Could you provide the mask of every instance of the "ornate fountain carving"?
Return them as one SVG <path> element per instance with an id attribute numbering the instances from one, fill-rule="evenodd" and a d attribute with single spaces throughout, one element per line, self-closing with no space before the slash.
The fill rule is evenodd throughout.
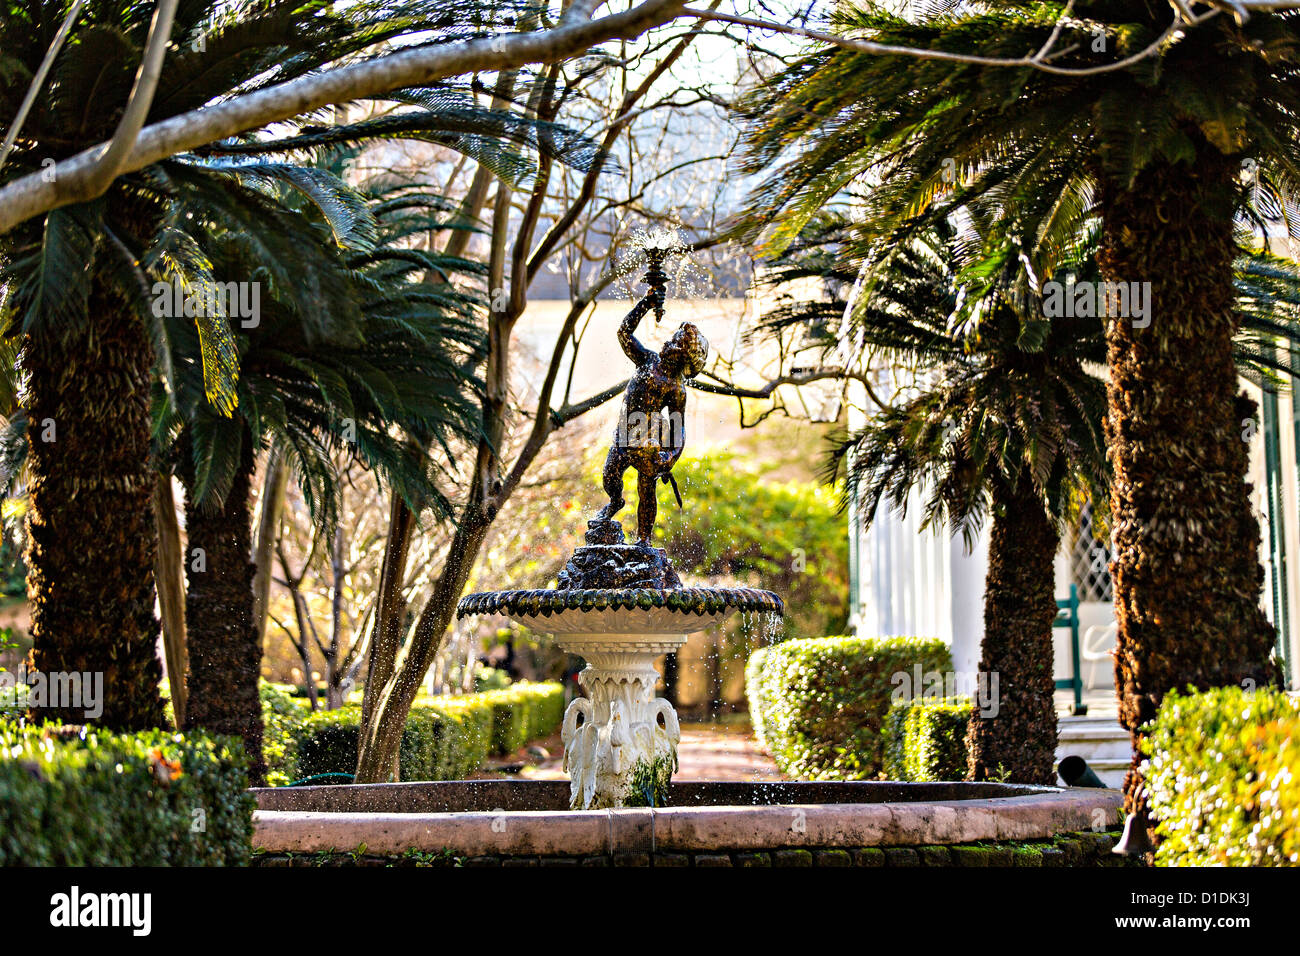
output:
<path id="1" fill-rule="evenodd" d="M 669 702 L 653 695 L 658 676 L 652 661 L 684 645 L 687 635 L 740 610 L 780 614 L 784 608 L 778 595 L 757 589 L 684 588 L 665 551 L 650 544 L 657 511 L 657 485 L 670 484 L 680 508 L 681 496 L 671 472 L 684 447 L 685 380 L 702 370 L 709 346 L 697 328 L 685 322 L 657 354 L 635 339 L 636 324 L 652 309 L 662 319 L 667 277 L 662 267 L 670 247 L 647 245 L 649 290 L 620 324 L 619 341 L 637 369 L 629 383 L 601 481 L 610 501 L 589 523 L 584 545 L 577 548 L 559 576 L 556 589 L 490 592 L 468 595 L 458 605 L 458 615 L 501 612 L 532 628 L 553 633 L 558 646 L 588 661 L 578 680 L 589 696 L 571 701 L 563 721 L 564 767 L 571 777 L 571 805 L 576 809 L 661 804 L 677 765 L 678 719 Z M 637 540 L 629 545 L 616 515 L 623 506 L 623 475 L 631 467 L 638 472 Z"/>
<path id="2" fill-rule="evenodd" d="M 676 749 L 681 735 L 676 714 L 667 700 L 653 696 L 658 674 L 650 663 L 657 654 L 675 650 L 686 638 L 647 642 L 642 635 L 630 634 L 566 640 L 565 648 L 584 657 L 589 665 L 578 678 L 590 697 L 574 699 L 566 711 L 562 728 L 564 767 L 571 777 L 571 805 L 576 808 L 602 809 L 630 805 L 661 805 L 669 780 L 677 766 Z"/>

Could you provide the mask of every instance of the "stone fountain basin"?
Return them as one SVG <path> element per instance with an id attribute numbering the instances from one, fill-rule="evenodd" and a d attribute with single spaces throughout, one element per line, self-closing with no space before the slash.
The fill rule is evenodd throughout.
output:
<path id="1" fill-rule="evenodd" d="M 984 841 L 1042 840 L 1066 832 L 1114 827 L 1121 816 L 1122 794 L 1116 790 L 1037 787 L 994 783 L 804 782 L 752 783 L 716 782 L 673 782 L 667 807 L 569 811 L 568 781 L 509 781 L 463 781 L 256 789 L 255 845 L 271 853 L 313 853 L 350 850 L 365 843 L 367 854 L 398 855 L 408 850 L 451 853 L 463 857 L 528 858 L 612 857 L 616 854 L 673 854 L 747 852 L 795 848 L 816 849 L 960 844 Z"/>
<path id="2" fill-rule="evenodd" d="M 468 595 L 458 603 L 457 617 L 474 614 L 503 613 L 532 627 L 554 633 L 649 633 L 680 634 L 697 631 L 738 611 L 780 614 L 785 610 L 780 597 L 769 591 L 745 588 L 603 588 L 557 590 L 553 589 L 482 592 Z"/>

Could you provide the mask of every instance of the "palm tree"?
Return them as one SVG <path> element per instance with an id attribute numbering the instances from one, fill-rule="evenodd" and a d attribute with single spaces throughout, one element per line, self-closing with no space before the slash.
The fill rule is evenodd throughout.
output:
<path id="1" fill-rule="evenodd" d="M 832 477 L 847 463 L 847 488 L 859 494 L 861 519 L 869 524 L 882 500 L 903 511 L 914 494 L 923 493 L 924 526 L 947 525 L 972 544 L 986 519 L 992 518 L 985 592 L 981 672 L 999 674 L 999 710 L 991 718 L 974 717 L 969 728 L 973 778 L 1052 784 L 1056 738 L 1052 630 L 1056 611 L 1053 566 L 1064 524 L 1085 496 L 1104 501 L 1107 471 L 1102 429 L 1106 387 L 1099 373 L 1106 354 L 1101 320 L 1087 317 L 1046 320 L 1014 260 L 970 296 L 965 256 L 970 250 L 950 228 L 941 227 L 903 248 L 841 334 L 891 365 L 910 368 L 912 381 L 896 400 L 840 443 L 829 464 Z M 837 276 L 849 242 L 827 260 L 804 247 L 812 262 L 792 265 L 792 273 L 820 267 Z M 793 308 L 773 317 L 782 326 L 807 309 Z"/>
<path id="2" fill-rule="evenodd" d="M 483 344 L 473 299 L 448 288 L 433 292 L 419 279 L 428 269 L 450 274 L 473 267 L 410 247 L 411 241 L 445 225 L 443 202 L 420 186 L 384 180 L 359 193 L 337 183 L 335 192 L 355 213 L 351 242 L 340 249 L 328 224 L 317 214 L 312 229 L 324 255 L 338 249 L 338 270 L 347 277 L 346 297 L 332 300 L 328 329 L 309 318 L 317 306 L 310 289 L 280 285 L 261 301 L 256 323 L 234 332 L 240 367 L 233 415 L 224 415 L 205 394 L 202 343 L 194 325 L 182 315 L 167 318 L 172 380 L 158 379 L 158 456 L 175 470 L 185 490 L 188 660 L 186 726 L 242 736 L 251 762 L 250 778 L 259 782 L 264 768 L 261 753 L 262 724 L 258 688 L 262 649 L 254 611 L 250 486 L 260 447 L 271 442 L 297 477 L 303 496 L 328 539 L 337 519 L 338 456 L 357 458 L 406 500 L 428 502 L 439 519 L 450 513 L 427 458 L 411 454 L 412 441 L 444 448 L 478 437 L 473 366 Z M 217 283 L 255 270 L 260 250 L 247 232 L 206 227 L 188 234 L 177 228 L 153 254 L 173 261 L 190 259 L 182 271 Z M 258 164 L 241 164 L 240 176 L 256 176 Z M 310 219 L 314 205 L 299 213 Z"/>
<path id="3" fill-rule="evenodd" d="M 1019 236 L 1037 276 L 1051 275 L 1087 217 L 1101 217 L 1100 271 L 1108 282 L 1150 282 L 1155 313 L 1150 325 L 1108 321 L 1108 446 L 1113 471 L 1114 579 L 1119 627 L 1116 668 L 1121 720 L 1136 739 L 1169 688 L 1275 681 L 1279 674 L 1269 656 L 1274 634 L 1260 607 L 1259 529 L 1251 510 L 1233 348 L 1241 317 L 1235 309 L 1233 263 L 1243 239 L 1233 224 L 1256 201 L 1263 213 L 1293 225 L 1292 210 L 1279 197 L 1297 184 L 1300 140 L 1293 120 L 1300 97 L 1294 12 L 1255 16 L 1243 23 L 1213 11 L 1198 25 L 1172 32 L 1173 7 L 1130 2 L 1034 3 L 988 0 L 909 22 L 866 7 L 842 7 L 835 16 L 842 30 L 890 44 L 1010 59 L 1047 46 L 1059 19 L 1052 70 L 829 50 L 807 56 L 772 80 L 750 103 L 749 172 L 772 172 L 753 197 L 751 223 L 773 225 L 776 248 L 829 199 L 851 186 L 877 185 L 862 198 L 862 215 L 883 247 L 966 206 L 996 226 L 983 234 L 991 248 Z M 1131 810 L 1142 805 L 1136 763 L 1125 782 Z M 1124 60 L 1155 43 L 1154 54 L 1101 71 L 1082 72 Z M 1243 188 L 1243 171 L 1259 171 L 1259 190 Z"/>
<path id="4" fill-rule="evenodd" d="M 975 718 L 971 728 L 972 771 L 977 780 L 1009 774 L 1016 781 L 1051 783 L 1056 731 L 1053 703 L 1051 623 L 1055 615 L 1053 558 L 1059 546 L 1060 528 L 1087 495 L 1104 518 L 1109 494 L 1105 456 L 1097 441 L 1103 430 L 1105 399 L 1098 374 L 1106 355 L 1100 318 L 1045 320 L 1015 256 L 1006 256 L 1000 273 L 978 257 L 982 250 L 968 232 L 959 241 L 947 222 L 895 256 L 859 308 L 850 309 L 845 295 L 861 271 L 877 272 L 850 213 L 819 212 L 774 262 L 768 276 L 777 304 L 762 320 L 757 334 L 790 339 L 792 332 L 814 352 L 852 342 L 866 357 L 910 370 L 919 381 L 902 404 L 886 406 L 871 423 L 837 443 L 828 466 L 832 478 L 846 465 L 849 489 L 860 494 L 860 519 L 869 526 L 882 499 L 903 510 L 914 492 L 927 493 L 925 523 L 947 524 L 972 541 L 990 512 L 994 515 L 986 587 L 982 672 L 997 672 L 1009 706 L 992 719 Z M 1237 265 L 1237 305 L 1244 323 L 1234 345 L 1239 373 L 1266 387 L 1277 387 L 1300 351 L 1300 267 L 1290 260 L 1260 254 L 1241 257 Z M 1082 260 L 1057 278 L 1095 282 L 1097 242 L 1094 228 L 1073 243 Z M 1064 483 L 1035 488 L 1034 473 L 1048 462 L 1034 448 L 1070 452 L 1053 464 L 1073 471 Z M 1019 503 L 1008 495 L 1015 487 L 1008 474 L 1029 474 L 1031 494 Z M 1025 379 L 1022 366 L 1028 356 L 1040 356 L 1047 377 Z M 806 298 L 808 280 L 817 280 L 829 294 Z M 1064 415 L 1064 430 L 1051 414 Z"/>
<path id="5" fill-rule="evenodd" d="M 32 423 L 28 582 L 32 605 L 33 666 L 44 671 L 100 672 L 108 689 L 101 723 L 120 728 L 157 727 L 163 720 L 152 573 L 156 537 L 151 516 L 150 391 L 154 357 L 166 350 L 149 294 L 155 277 L 143 269 L 179 201 L 193 214 L 258 236 L 257 270 L 241 280 L 314 289 L 318 302 L 331 305 L 312 314 L 326 322 L 346 299 L 338 269 L 295 238 L 289 213 L 251 191 L 231 189 L 232 172 L 210 167 L 189 155 L 123 175 L 97 200 L 55 210 L 0 238 L 0 286 L 7 287 L 8 337 L 21 337 L 27 416 Z M 490 29 L 511 17 L 511 4 L 432 5 L 419 0 L 334 6 L 291 0 L 207 1 L 181 5 L 149 121 L 161 120 L 226 96 L 303 75 L 329 62 L 371 55 L 389 41 L 414 35 L 426 42 Z M 3 170 L 6 179 L 34 172 L 111 137 L 145 43 L 154 6 L 139 0 L 107 0 L 84 8 Z M 453 86 L 395 92 L 386 99 L 402 108 L 387 128 L 367 120 L 351 135 L 417 138 L 450 146 L 491 162 L 505 140 L 538 140 L 538 148 L 558 155 L 574 148 L 573 138 L 536 135 L 536 126 L 509 114 L 476 106 L 471 88 Z M 0 16 L 0 115 L 13 116 L 70 4 L 58 2 L 5 5 Z M 225 322 L 199 316 L 206 393 L 222 413 L 233 411 L 237 349 Z M 295 187 L 346 233 L 350 212 L 319 192 L 317 179 L 288 163 L 261 171 Z M 285 141 L 264 134 L 206 149 L 205 158 L 244 148 L 271 148 Z M 46 715 L 65 720 L 84 720 L 81 712 L 55 709 Z M 317 129 L 307 124 L 294 135 L 311 136 Z"/>

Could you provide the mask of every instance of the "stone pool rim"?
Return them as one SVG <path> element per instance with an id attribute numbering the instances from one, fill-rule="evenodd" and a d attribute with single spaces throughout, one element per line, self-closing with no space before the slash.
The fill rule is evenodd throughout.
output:
<path id="1" fill-rule="evenodd" d="M 463 811 L 382 811 L 283 809 L 288 806 L 316 807 L 352 801 L 377 805 L 419 799 L 423 790 L 444 800 L 476 786 L 489 799 L 493 790 L 549 795 L 550 788 L 567 794 L 567 781 L 456 781 L 450 782 L 255 789 L 254 846 L 268 853 L 315 853 L 347 850 L 365 844 L 367 854 L 399 855 L 407 851 L 449 851 L 458 856 L 588 856 L 621 853 L 668 853 L 808 848 L 936 845 L 1047 839 L 1064 832 L 1111 827 L 1119 821 L 1123 798 L 1121 790 L 969 783 L 911 784 L 880 782 L 833 784 L 790 782 L 777 784 L 782 800 L 804 793 L 811 798 L 829 785 L 841 800 L 852 799 L 855 786 L 863 796 L 969 794 L 955 799 L 889 799 L 872 802 L 795 802 L 585 810 L 478 809 Z M 773 786 L 702 781 L 674 783 L 674 793 L 700 796 L 717 787 L 734 796 L 740 788 Z"/>

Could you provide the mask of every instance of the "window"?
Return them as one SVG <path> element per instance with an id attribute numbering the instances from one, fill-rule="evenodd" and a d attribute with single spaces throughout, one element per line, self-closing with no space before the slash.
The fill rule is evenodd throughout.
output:
<path id="1" fill-rule="evenodd" d="M 1080 519 L 1073 537 L 1071 552 L 1071 574 L 1073 583 L 1077 586 L 1080 602 L 1113 602 L 1113 592 L 1109 568 L 1111 549 L 1109 541 L 1101 541 L 1094 537 L 1092 528 L 1093 512 L 1091 503 L 1085 503 L 1081 510 Z"/>

